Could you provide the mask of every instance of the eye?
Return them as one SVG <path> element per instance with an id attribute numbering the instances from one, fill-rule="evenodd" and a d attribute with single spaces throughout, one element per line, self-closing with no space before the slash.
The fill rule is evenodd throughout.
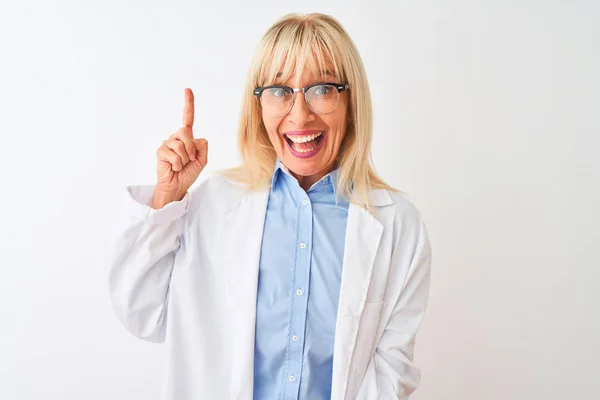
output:
<path id="1" fill-rule="evenodd" d="M 329 85 L 318 85 L 314 87 L 314 94 L 318 96 L 322 96 L 325 97 L 331 95 L 332 93 L 335 89 L 333 86 Z"/>
<path id="2" fill-rule="evenodd" d="M 283 100 L 288 99 L 290 95 L 289 91 L 283 88 L 280 88 L 276 87 L 274 88 L 270 88 L 266 91 L 268 91 L 268 96 L 274 99 L 278 99 Z"/>

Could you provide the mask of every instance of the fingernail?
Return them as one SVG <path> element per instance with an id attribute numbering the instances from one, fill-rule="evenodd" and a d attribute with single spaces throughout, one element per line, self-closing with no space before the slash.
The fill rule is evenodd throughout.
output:
<path id="1" fill-rule="evenodd" d="M 191 153 L 190 156 L 190 160 L 194 161 L 195 159 L 195 153 Z"/>

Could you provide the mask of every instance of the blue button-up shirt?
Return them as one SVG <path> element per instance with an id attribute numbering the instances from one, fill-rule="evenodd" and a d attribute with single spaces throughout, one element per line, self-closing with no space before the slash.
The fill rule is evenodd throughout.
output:
<path id="1" fill-rule="evenodd" d="M 308 191 L 304 191 L 279 160 L 273 176 L 266 215 L 260 259 L 257 302 L 254 374 L 254 400 L 330 399 L 331 391 L 335 325 L 338 307 L 348 210 L 348 202 L 340 198 L 336 203 L 335 186 L 338 171 L 333 171 L 311 187 Z"/>

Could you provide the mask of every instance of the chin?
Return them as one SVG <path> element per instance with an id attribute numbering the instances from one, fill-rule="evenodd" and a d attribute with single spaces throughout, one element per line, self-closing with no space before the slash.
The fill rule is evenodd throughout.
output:
<path id="1" fill-rule="evenodd" d="M 315 160 L 303 160 L 290 156 L 282 160 L 283 164 L 292 172 L 297 175 L 302 176 L 311 176 L 319 173 L 327 167 Z"/>

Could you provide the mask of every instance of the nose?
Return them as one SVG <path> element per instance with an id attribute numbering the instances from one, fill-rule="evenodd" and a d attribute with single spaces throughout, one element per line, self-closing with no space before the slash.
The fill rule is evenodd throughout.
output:
<path id="1" fill-rule="evenodd" d="M 296 97 L 292 108 L 288 114 L 287 117 L 290 122 L 297 126 L 304 126 L 309 122 L 314 121 L 315 117 L 314 113 L 310 109 L 306 103 L 305 96 L 303 92 L 299 91 L 296 95 Z"/>

